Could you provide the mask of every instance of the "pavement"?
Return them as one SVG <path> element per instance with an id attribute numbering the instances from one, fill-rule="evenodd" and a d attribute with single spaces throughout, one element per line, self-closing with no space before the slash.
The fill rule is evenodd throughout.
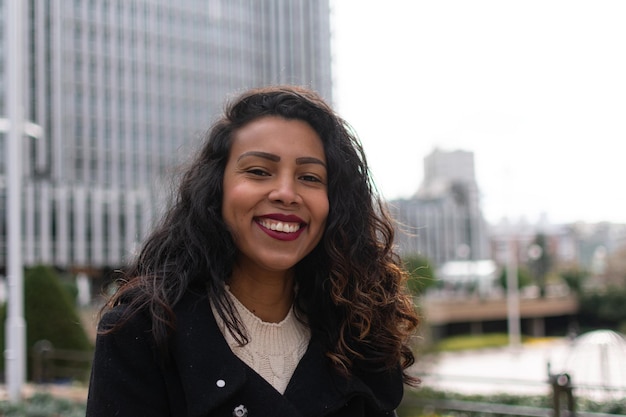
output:
<path id="1" fill-rule="evenodd" d="M 444 390 L 468 394 L 494 394 L 501 393 L 531 395 L 535 394 L 540 395 L 546 394 L 551 390 L 548 381 L 548 363 L 553 363 L 555 359 L 566 354 L 568 344 L 564 339 L 535 343 L 518 348 L 507 347 L 501 348 L 492 348 L 473 351 L 442 353 L 418 358 L 414 371 L 422 380 L 422 386 L 440 390 Z"/>
<path id="2" fill-rule="evenodd" d="M 618 398 L 624 398 L 626 394 L 626 385 L 590 385 L 590 380 L 601 380 L 602 369 L 598 367 L 591 369 L 585 368 L 585 375 L 576 369 L 569 369 L 571 356 L 573 349 L 572 340 L 565 338 L 558 338 L 524 345 L 518 348 L 508 347 L 459 352 L 443 353 L 419 358 L 412 371 L 422 379 L 421 386 L 464 394 L 477 394 L 490 395 L 499 394 L 526 395 L 547 395 L 552 391 L 548 375 L 564 372 L 570 374 L 574 393 L 598 400 Z M 626 369 L 626 361 L 620 359 L 610 364 L 611 370 L 620 367 Z"/>
<path id="3" fill-rule="evenodd" d="M 86 402 L 88 390 L 87 386 L 80 384 L 34 384 L 28 383 L 23 386 L 22 393 L 24 398 L 29 398 L 38 393 L 46 393 L 58 398 L 63 398 L 77 402 Z M 5 385 L 0 385 L 0 401 L 8 400 L 7 392 Z"/>

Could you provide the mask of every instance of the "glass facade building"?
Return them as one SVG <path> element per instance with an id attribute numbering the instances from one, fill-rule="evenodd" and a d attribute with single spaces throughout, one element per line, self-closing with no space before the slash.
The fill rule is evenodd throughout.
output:
<path id="1" fill-rule="evenodd" d="M 433 262 L 433 266 L 438 267 L 449 261 L 458 260 L 478 260 L 490 258 L 487 227 L 481 211 L 478 185 L 475 178 L 474 157 L 473 152 L 461 151 L 446 152 L 436 149 L 424 159 L 424 180 L 413 198 L 405 200 L 396 200 L 389 203 L 390 211 L 397 223 L 398 232 L 396 236 L 399 251 L 403 257 L 418 254 L 428 258 Z"/>
<path id="2" fill-rule="evenodd" d="M 330 12 L 328 0 L 184 0 L 30 0 L 25 18 L 28 77 L 26 89 L 26 117 L 43 128 L 44 136 L 39 139 L 24 138 L 23 151 L 23 257 L 25 265 L 46 264 L 73 271 L 93 271 L 100 268 L 120 266 L 135 249 L 164 205 L 174 172 L 193 152 L 201 135 L 222 110 L 225 99 L 247 88 L 271 84 L 296 84 L 310 86 L 331 102 Z M 6 224 L 0 224 L 0 268 L 5 265 Z M 0 181 L 1 217 L 4 223 L 4 181 Z M 5 115 L 4 99 L 0 99 L 0 116 Z M 5 51 L 2 33 L 0 52 Z M 3 180 L 4 160 L 0 169 Z M 0 0 L 0 14 L 5 1 Z"/>

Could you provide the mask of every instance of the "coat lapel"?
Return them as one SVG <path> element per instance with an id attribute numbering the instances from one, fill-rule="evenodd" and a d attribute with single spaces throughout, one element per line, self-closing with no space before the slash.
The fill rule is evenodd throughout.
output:
<path id="1" fill-rule="evenodd" d="M 378 410 L 391 411 L 397 408 L 402 398 L 403 390 L 401 371 L 366 374 L 359 376 L 353 375 L 349 378 L 343 377 L 332 369 L 323 349 L 319 343 L 312 341 L 305 355 L 300 362 L 290 381 L 284 396 L 299 408 L 304 416 L 308 417 L 326 415 L 341 408 L 353 397 L 360 396 L 364 398 L 369 406 Z"/>
<path id="2" fill-rule="evenodd" d="M 172 341 L 172 352 L 190 417 L 205 416 L 240 392 L 246 386 L 253 386 L 256 392 L 261 386 L 266 400 L 272 398 L 275 404 L 274 411 L 279 411 L 276 407 L 291 411 L 284 415 L 312 417 L 326 415 L 344 406 L 351 397 L 363 396 L 368 405 L 377 409 L 391 411 L 398 406 L 403 394 L 401 371 L 366 374 L 345 378 L 332 369 L 320 343 L 312 340 L 305 354 L 298 365 L 283 396 L 273 389 L 270 385 L 234 355 L 222 335 L 213 316 L 208 298 L 205 294 L 188 295 L 180 301 L 175 310 L 177 318 L 177 330 Z"/>
<path id="3" fill-rule="evenodd" d="M 176 307 L 177 323 L 177 328 L 172 349 L 180 379 L 185 395 L 189 416 L 204 416 L 236 393 L 245 383 L 247 379 L 245 365 L 235 357 L 223 337 L 215 321 L 206 295 L 185 296 Z"/>

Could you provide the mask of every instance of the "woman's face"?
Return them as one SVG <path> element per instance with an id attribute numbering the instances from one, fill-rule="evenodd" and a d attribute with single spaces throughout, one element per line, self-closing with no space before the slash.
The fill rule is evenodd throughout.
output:
<path id="1" fill-rule="evenodd" d="M 324 149 L 321 139 L 308 123 L 300 120 L 289 120 L 274 116 L 267 116 L 253 121 L 234 132 L 228 161 L 224 173 L 222 215 L 229 228 L 239 252 L 238 261 L 240 267 L 275 272 L 288 271 L 313 250 L 322 238 L 329 210 L 327 187 L 328 179 Z"/>

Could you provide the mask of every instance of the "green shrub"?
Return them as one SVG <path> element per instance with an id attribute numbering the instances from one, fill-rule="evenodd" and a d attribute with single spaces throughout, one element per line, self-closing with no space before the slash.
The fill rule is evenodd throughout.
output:
<path id="1" fill-rule="evenodd" d="M 68 295 L 73 305 L 77 305 L 78 295 L 78 288 L 74 280 L 70 280 L 66 277 L 67 278 L 60 281 L 62 286 L 64 290 Z"/>
<path id="2" fill-rule="evenodd" d="M 85 417 L 86 407 L 84 403 L 73 402 L 69 400 L 60 398 L 56 398 L 49 394 L 45 393 L 36 393 L 33 397 L 20 403 L 13 404 L 6 401 L 0 401 L 0 416 L 5 417 L 57 417 L 61 416 L 66 417 Z"/>
<path id="3" fill-rule="evenodd" d="M 487 334 L 452 336 L 442 340 L 434 346 L 433 351 L 456 351 L 476 349 L 499 347 L 507 346 L 509 343 L 509 337 L 507 334 L 499 333 L 491 333 Z M 522 336 L 523 340 L 526 340 L 526 337 Z"/>
<path id="4" fill-rule="evenodd" d="M 626 322 L 626 309 L 623 308 L 626 303 L 626 288 L 614 286 L 602 291 L 593 291 L 583 292 L 580 296 L 579 300 L 580 304 L 579 313 L 579 318 L 581 325 L 586 328 L 607 328 L 619 330 L 621 325 Z"/>
<path id="5" fill-rule="evenodd" d="M 476 412 L 462 412 L 436 409 L 428 404 L 434 400 L 455 400 L 480 403 L 501 404 L 515 406 L 524 406 L 551 409 L 553 405 L 551 395 L 523 395 L 501 394 L 482 395 L 474 394 L 462 394 L 444 391 L 439 391 L 425 387 L 415 390 L 407 390 L 402 403 L 398 410 L 399 417 L 440 416 L 462 415 L 468 417 L 488 416 L 495 417 L 493 413 L 487 412 L 482 413 Z M 620 399 L 604 401 L 592 401 L 582 397 L 577 397 L 574 393 L 575 409 L 582 412 L 626 415 L 626 399 Z"/>
<path id="6" fill-rule="evenodd" d="M 528 269 L 521 266 L 517 268 L 518 282 L 518 288 L 523 288 L 532 285 L 534 282 L 532 275 Z M 500 286 L 506 290 L 508 286 L 507 274 L 508 272 L 506 268 L 502 268 L 498 280 Z"/>
<path id="7" fill-rule="evenodd" d="M 416 296 L 422 295 L 428 287 L 435 285 L 436 280 L 431 262 L 425 257 L 418 255 L 410 255 L 403 259 L 404 266 L 409 274 L 409 279 L 407 285 L 411 293 Z"/>
<path id="8" fill-rule="evenodd" d="M 589 273 L 586 271 L 579 268 L 568 268 L 560 272 L 560 275 L 564 282 L 567 284 L 568 288 L 576 294 L 581 294 L 585 283 L 589 278 Z"/>
<path id="9" fill-rule="evenodd" d="M 37 266 L 26 271 L 24 277 L 24 316 L 26 323 L 26 344 L 28 351 L 28 371 L 27 375 L 31 375 L 32 365 L 32 358 L 31 351 L 36 342 L 43 340 L 47 340 L 57 349 L 81 351 L 92 351 L 92 345 L 83 327 L 71 297 L 64 287 L 55 271 L 51 268 L 43 266 Z M 1 346 L 4 347 L 6 306 L 3 306 L 0 312 L 0 338 Z M 3 360 L 0 367 L 4 367 Z M 88 366 L 84 362 L 81 366 Z"/>
<path id="10" fill-rule="evenodd" d="M 457 416 L 462 415 L 468 417 L 474 417 L 485 416 L 494 417 L 494 414 L 488 412 L 480 413 L 464 411 L 464 412 L 436 409 L 428 404 L 434 401 L 451 400 L 480 403 L 501 404 L 515 406 L 528 406 L 542 408 L 551 408 L 551 401 L 549 396 L 529 396 L 505 394 L 486 395 L 470 394 L 462 394 L 446 391 L 439 391 L 425 387 L 415 390 L 407 390 L 402 403 L 397 410 L 399 417 L 438 416 Z"/>

